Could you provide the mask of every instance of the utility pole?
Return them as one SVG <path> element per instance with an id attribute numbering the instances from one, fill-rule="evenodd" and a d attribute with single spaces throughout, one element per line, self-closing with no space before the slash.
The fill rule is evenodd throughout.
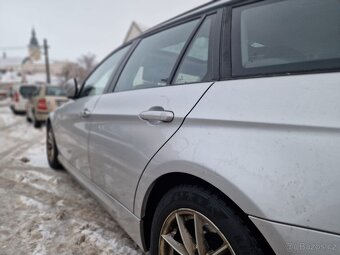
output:
<path id="1" fill-rule="evenodd" d="M 45 58 L 45 62 L 46 76 L 46 80 L 47 84 L 50 84 L 51 80 L 50 79 L 50 70 L 49 61 L 48 48 L 48 44 L 46 39 L 43 40 L 43 45 Z"/>

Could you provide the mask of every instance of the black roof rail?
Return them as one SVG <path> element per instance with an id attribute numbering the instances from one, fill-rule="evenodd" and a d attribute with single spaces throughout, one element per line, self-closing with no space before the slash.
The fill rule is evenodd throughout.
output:
<path id="1" fill-rule="evenodd" d="M 156 26 L 156 27 L 160 26 L 165 23 L 171 22 L 171 21 L 181 17 L 182 16 L 183 16 L 190 13 L 205 7 L 217 2 L 222 1 L 220 0 L 212 0 L 204 4 L 198 6 L 185 12 L 175 16 L 170 19 L 160 23 L 157 25 Z"/>

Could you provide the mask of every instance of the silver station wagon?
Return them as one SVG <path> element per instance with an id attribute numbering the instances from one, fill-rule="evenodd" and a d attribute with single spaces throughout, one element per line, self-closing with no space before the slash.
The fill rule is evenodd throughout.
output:
<path id="1" fill-rule="evenodd" d="M 147 31 L 137 38 L 121 46 L 101 62 L 78 89 L 74 80 L 65 84 L 68 96 L 73 99 L 49 115 L 47 122 L 47 154 L 51 168 L 64 167 L 98 199 L 142 249 L 153 255 L 290 254 L 340 254 L 340 0 L 295 0 L 227 1 L 223 0 L 208 3 L 165 22 Z"/>

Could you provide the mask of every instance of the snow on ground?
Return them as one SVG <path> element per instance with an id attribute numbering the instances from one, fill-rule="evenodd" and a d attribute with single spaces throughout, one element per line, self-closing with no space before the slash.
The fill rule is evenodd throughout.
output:
<path id="1" fill-rule="evenodd" d="M 40 143 L 33 146 L 28 149 L 25 156 L 30 160 L 28 163 L 33 166 L 40 167 L 49 167 L 46 155 L 46 150 L 45 141 L 42 142 L 44 143 Z M 44 155 L 44 157 L 40 156 L 43 155 Z M 18 158 L 21 156 L 17 157 Z"/>
<path id="2" fill-rule="evenodd" d="M 80 254 L 97 254 L 138 255 L 142 253 L 136 245 L 96 201 L 65 171 L 54 171 L 48 167 L 45 148 L 45 129 L 35 129 L 25 121 L 24 116 L 14 116 L 8 107 L 0 105 L 0 199 L 1 203 L 0 210 L 0 254 L 32 254 L 36 255 L 59 254 L 63 255 Z M 28 159 L 26 163 L 22 161 L 24 157 Z"/>
<path id="3" fill-rule="evenodd" d="M 20 120 L 22 118 L 8 114 L 1 114 L 4 110 L 3 108 L 7 108 L 10 103 L 10 99 L 8 98 L 7 98 L 3 100 L 0 100 L 0 104 L 1 110 L 0 115 L 0 128 L 3 127 L 5 127 L 11 125 L 16 122 Z M 6 112 L 9 110 L 7 109 L 5 109 L 5 113 Z"/>

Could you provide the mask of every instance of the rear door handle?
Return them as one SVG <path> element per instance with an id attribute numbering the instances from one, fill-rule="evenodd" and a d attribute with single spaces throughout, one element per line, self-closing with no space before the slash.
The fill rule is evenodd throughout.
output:
<path id="1" fill-rule="evenodd" d="M 86 108 L 81 112 L 81 116 L 84 118 L 86 118 L 90 116 L 91 112 Z"/>
<path id="2" fill-rule="evenodd" d="M 174 118 L 174 114 L 172 111 L 162 110 L 150 110 L 140 113 L 139 115 L 141 119 L 151 122 L 159 122 L 157 121 L 164 122 L 171 122 Z"/>

